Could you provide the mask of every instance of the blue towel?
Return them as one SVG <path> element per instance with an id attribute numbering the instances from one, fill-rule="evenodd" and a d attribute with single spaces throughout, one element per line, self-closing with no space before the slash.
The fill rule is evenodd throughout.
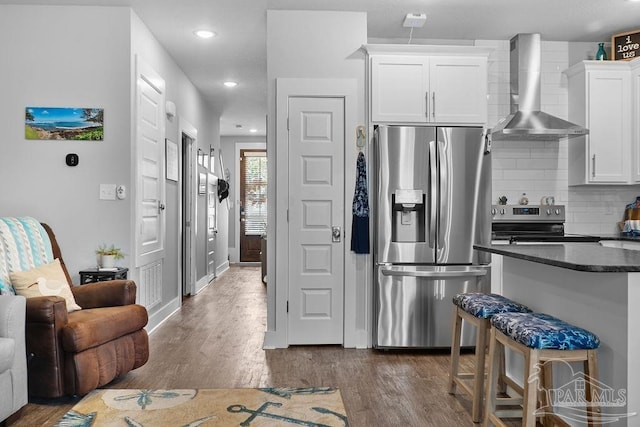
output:
<path id="1" fill-rule="evenodd" d="M 369 233 L 369 209 L 367 185 L 366 162 L 364 154 L 360 152 L 357 159 L 357 175 L 352 207 L 353 214 L 351 244 L 351 250 L 358 254 L 370 254 Z"/>

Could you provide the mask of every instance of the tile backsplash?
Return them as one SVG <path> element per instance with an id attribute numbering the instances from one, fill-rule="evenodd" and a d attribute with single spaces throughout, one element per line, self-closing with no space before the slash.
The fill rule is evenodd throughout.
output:
<path id="1" fill-rule="evenodd" d="M 554 196 L 557 204 L 567 205 L 566 232 L 585 234 L 612 234 L 617 232 L 617 222 L 622 220 L 625 205 L 633 201 L 640 192 L 640 186 L 608 186 L 568 187 L 568 145 L 571 141 L 564 140 L 557 142 L 521 141 L 493 141 L 493 167 L 492 200 L 495 204 L 500 196 L 507 196 L 509 204 L 516 204 L 522 195 L 526 192 L 530 204 L 539 204 L 542 196 Z M 563 71 L 578 60 L 589 59 L 597 47 L 597 43 L 578 43 L 542 41 L 541 96 L 542 110 L 568 120 L 568 103 L 567 80 Z M 489 91 L 488 124 L 490 128 L 510 112 L 509 91 L 509 40 L 476 40 L 475 45 L 493 48 L 488 64 Z"/>

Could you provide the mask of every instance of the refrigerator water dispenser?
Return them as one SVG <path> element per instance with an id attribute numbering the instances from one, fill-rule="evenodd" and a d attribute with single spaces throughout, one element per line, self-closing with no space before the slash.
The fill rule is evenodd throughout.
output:
<path id="1" fill-rule="evenodd" d="M 397 189 L 392 196 L 392 241 L 395 242 L 425 242 L 425 195 L 422 190 L 408 189 Z"/>

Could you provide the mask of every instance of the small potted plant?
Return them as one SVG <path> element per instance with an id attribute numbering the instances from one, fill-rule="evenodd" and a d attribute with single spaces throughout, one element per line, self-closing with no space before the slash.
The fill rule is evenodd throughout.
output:
<path id="1" fill-rule="evenodd" d="M 120 248 L 116 248 L 113 244 L 107 248 L 106 244 L 102 244 L 96 251 L 96 253 L 100 258 L 99 264 L 101 268 L 115 268 L 115 260 L 124 259 L 124 254 Z"/>

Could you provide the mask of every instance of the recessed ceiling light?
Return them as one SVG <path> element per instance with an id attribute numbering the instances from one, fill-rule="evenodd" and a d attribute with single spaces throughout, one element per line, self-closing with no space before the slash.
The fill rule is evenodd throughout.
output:
<path id="1" fill-rule="evenodd" d="M 216 33 L 212 31 L 208 30 L 200 29 L 202 30 L 197 30 L 193 33 L 200 38 L 204 39 L 208 39 L 213 37 L 216 36 Z"/>
<path id="2" fill-rule="evenodd" d="M 249 130 L 250 133 L 257 133 L 257 129 L 252 128 L 252 129 Z"/>
<path id="3" fill-rule="evenodd" d="M 238 84 L 237 82 L 233 81 L 225 81 L 223 84 L 227 87 L 232 88 L 237 86 Z"/>

